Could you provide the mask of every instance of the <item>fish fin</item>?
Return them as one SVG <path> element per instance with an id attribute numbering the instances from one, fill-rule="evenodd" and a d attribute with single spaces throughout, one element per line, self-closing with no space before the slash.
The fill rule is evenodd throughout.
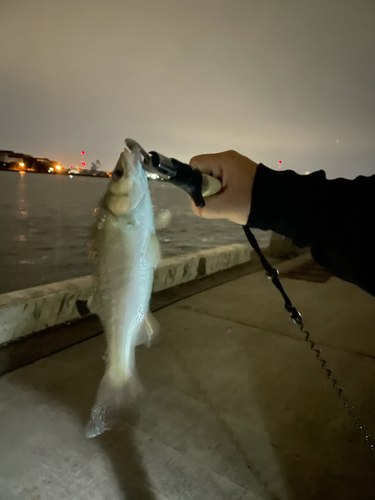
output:
<path id="1" fill-rule="evenodd" d="M 150 347 L 152 339 L 158 336 L 160 330 L 160 326 L 158 322 L 149 310 L 142 323 L 138 336 L 137 343 L 136 345 L 144 344 L 148 347 Z"/>
<path id="2" fill-rule="evenodd" d="M 160 245 L 155 233 L 151 233 L 149 240 L 149 242 L 147 252 L 147 259 L 151 264 L 153 268 L 156 268 L 161 258 L 161 254 Z"/>
<path id="3" fill-rule="evenodd" d="M 119 417 L 122 409 L 128 406 L 143 390 L 142 386 L 136 374 L 132 374 L 115 383 L 113 377 L 110 376 L 109 372 L 106 372 L 103 377 L 100 383 L 95 403 L 92 408 L 89 421 L 86 426 L 85 433 L 86 438 L 93 438 L 112 428 L 114 424 Z"/>

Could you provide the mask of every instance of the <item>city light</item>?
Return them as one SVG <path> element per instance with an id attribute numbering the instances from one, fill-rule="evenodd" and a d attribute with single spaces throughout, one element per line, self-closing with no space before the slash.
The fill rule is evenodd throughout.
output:
<path id="1" fill-rule="evenodd" d="M 25 166 L 24 162 L 20 162 L 19 164 L 22 168 L 23 167 Z"/>
<path id="2" fill-rule="evenodd" d="M 61 170 L 62 167 L 60 165 L 56 165 L 56 169 L 59 170 Z"/>

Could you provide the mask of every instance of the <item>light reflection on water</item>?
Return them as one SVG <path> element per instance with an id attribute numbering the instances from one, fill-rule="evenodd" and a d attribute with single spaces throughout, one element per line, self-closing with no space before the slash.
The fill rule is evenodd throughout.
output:
<path id="1" fill-rule="evenodd" d="M 17 190 L 17 216 L 20 220 L 27 218 L 28 214 L 27 194 L 26 189 L 25 172 L 20 172 L 21 175 L 18 177 Z"/>
<path id="2" fill-rule="evenodd" d="M 11 172 L 0 172 L 0 226 L 3 234 L 0 240 L 0 293 L 81 276 L 91 273 L 88 257 L 88 245 L 94 218 L 94 211 L 100 197 L 106 189 L 108 179 L 59 176 L 27 173 L 23 175 Z M 206 220 L 196 217 L 191 210 L 188 196 L 180 190 L 166 183 L 151 181 L 150 189 L 155 211 L 155 220 L 163 257 L 167 257 L 196 251 L 202 249 L 238 242 L 247 242 L 241 227 L 224 220 Z M 269 235 L 260 231 L 256 233 L 261 246 L 267 245 Z"/>

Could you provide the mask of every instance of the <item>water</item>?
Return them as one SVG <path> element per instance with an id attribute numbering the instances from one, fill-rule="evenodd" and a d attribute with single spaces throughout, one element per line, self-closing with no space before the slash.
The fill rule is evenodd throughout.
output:
<path id="1" fill-rule="evenodd" d="M 0 172 L 0 294 L 12 291 L 86 275 L 91 273 L 91 267 L 87 257 L 88 251 L 88 243 L 94 219 L 94 210 L 101 195 L 106 188 L 109 179 L 101 178 L 60 176 L 30 173 Z M 156 217 L 161 214 L 171 219 L 167 227 L 157 230 L 157 235 L 161 244 L 163 257 L 184 254 L 207 248 L 238 242 L 247 242 L 241 227 L 224 220 L 206 220 L 196 217 L 191 210 L 188 196 L 180 190 L 166 183 L 151 181 L 150 186 Z M 261 246 L 267 245 L 270 234 L 258 231 L 256 235 Z"/>

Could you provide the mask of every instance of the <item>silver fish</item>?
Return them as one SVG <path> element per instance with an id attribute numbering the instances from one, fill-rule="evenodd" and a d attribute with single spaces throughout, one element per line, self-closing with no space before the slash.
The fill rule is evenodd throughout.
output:
<path id="1" fill-rule="evenodd" d="M 93 251 L 95 258 L 96 293 L 92 302 L 92 308 L 100 317 L 107 341 L 106 367 L 86 431 L 86 437 L 93 437 L 110 428 L 120 408 L 139 392 L 140 388 L 135 368 L 135 347 L 140 343 L 149 343 L 152 335 L 157 328 L 157 323 L 149 311 L 149 304 L 152 288 L 154 271 L 160 259 L 160 250 L 155 231 L 153 210 L 146 173 L 142 167 L 142 155 L 140 146 L 134 141 L 126 139 L 126 148 L 122 153 L 112 174 L 111 180 L 97 210 L 95 234 L 93 241 Z"/>

